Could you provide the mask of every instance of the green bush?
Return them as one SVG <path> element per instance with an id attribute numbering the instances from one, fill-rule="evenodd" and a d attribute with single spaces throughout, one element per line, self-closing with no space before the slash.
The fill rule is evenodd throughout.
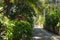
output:
<path id="1" fill-rule="evenodd" d="M 45 19 L 46 25 L 52 27 L 50 26 L 55 27 L 56 26 L 59 20 L 59 19 L 56 13 L 54 11 L 52 12 L 47 15 L 46 15 Z"/>
<path id="2" fill-rule="evenodd" d="M 56 14 L 50 14 L 52 15 L 47 15 L 45 20 L 46 24 L 46 25 L 52 27 L 50 26 L 55 27 L 57 25 L 58 21 L 59 20 L 57 16 L 54 15 Z"/>
<path id="3" fill-rule="evenodd" d="M 24 21 L 20 21 L 14 20 L 12 22 L 11 20 L 9 24 L 8 22 L 7 29 L 6 37 L 9 39 L 7 40 L 22 40 L 20 39 L 27 40 L 31 40 L 32 31 L 32 27 L 29 22 Z"/>
<path id="4" fill-rule="evenodd" d="M 45 18 L 45 21 L 44 28 L 52 32 L 60 35 L 59 32 L 60 28 L 59 30 L 60 24 L 60 7 L 57 8 L 57 9 L 49 11 L 50 13 L 47 14 Z"/>
<path id="5" fill-rule="evenodd" d="M 3 36 L 2 40 L 21 40 L 22 39 L 27 40 L 31 40 L 32 32 L 33 28 L 31 23 L 28 21 L 29 22 L 25 21 L 13 20 L 8 19 L 8 17 L 4 16 L 4 21 L 1 17 L 3 16 L 1 14 L 0 19 L 0 32 L 2 27 L 2 31 L 6 31 L 4 33 L 4 38 Z M 1 40 L 1 36 L 0 38 Z"/>

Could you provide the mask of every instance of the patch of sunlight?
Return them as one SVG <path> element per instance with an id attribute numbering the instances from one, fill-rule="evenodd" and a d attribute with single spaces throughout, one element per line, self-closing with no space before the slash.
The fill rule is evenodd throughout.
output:
<path id="1" fill-rule="evenodd" d="M 4 20 L 3 20 L 6 25 L 8 24 L 9 20 L 7 17 L 4 17 Z"/>
<path id="2" fill-rule="evenodd" d="M 4 7 L 0 7 L 0 10 L 4 9 L 2 8 Z"/>
<path id="3" fill-rule="evenodd" d="M 11 3 L 14 3 L 14 0 L 10 0 Z"/>
<path id="4" fill-rule="evenodd" d="M 35 39 L 41 39 L 43 37 L 32 37 Z"/>
<path id="5" fill-rule="evenodd" d="M 37 29 L 44 28 L 38 25 L 34 25 L 34 28 L 39 28 Z"/>
<path id="6" fill-rule="evenodd" d="M 8 21 L 10 20 L 6 17 L 4 17 L 4 21 Z"/>
<path id="7" fill-rule="evenodd" d="M 55 36 L 50 37 L 54 40 L 60 40 L 56 38 L 57 37 Z"/>
<path id="8" fill-rule="evenodd" d="M 39 6 L 38 8 L 35 4 L 29 2 L 29 3 L 31 6 L 31 8 L 32 6 L 36 14 L 41 14 L 41 11 L 39 10 Z"/>
<path id="9" fill-rule="evenodd" d="M 2 15 L 3 14 L 0 14 L 0 18 Z"/>
<path id="10" fill-rule="evenodd" d="M 60 22 L 58 22 L 57 27 L 59 27 L 60 26 Z"/>

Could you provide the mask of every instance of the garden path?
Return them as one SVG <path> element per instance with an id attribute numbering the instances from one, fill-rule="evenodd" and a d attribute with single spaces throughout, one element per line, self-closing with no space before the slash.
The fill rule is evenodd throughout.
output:
<path id="1" fill-rule="evenodd" d="M 44 28 L 37 25 L 35 25 L 34 28 L 32 40 L 60 40 L 60 36 L 58 36 L 45 30 L 46 29 L 42 29 Z"/>

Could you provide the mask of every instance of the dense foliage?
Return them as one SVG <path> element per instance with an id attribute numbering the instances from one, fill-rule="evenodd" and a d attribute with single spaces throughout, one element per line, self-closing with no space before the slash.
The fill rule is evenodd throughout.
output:
<path id="1" fill-rule="evenodd" d="M 3 0 L 3 3 L 2 4 L 3 6 L 0 7 L 3 7 L 3 12 L 1 13 L 1 15 L 0 15 L 0 26 L 1 26 L 1 30 L 0 30 L 1 31 L 0 34 L 2 34 L 0 37 L 0 39 L 2 39 L 2 40 L 31 40 L 32 31 L 33 31 L 33 22 L 34 20 L 33 20 L 33 16 L 36 16 L 36 13 L 40 13 L 39 10 L 40 9 L 37 4 L 40 2 L 38 0 Z M 3 30 L 3 29 L 5 29 Z M 1 0 L 2 1 L 2 0 Z M 2 30 L 2 31 L 1 30 Z M 2 33 L 3 33 L 3 34 Z M 3 35 L 3 36 L 2 36 Z"/>
<path id="2" fill-rule="evenodd" d="M 52 3 L 48 3 L 48 1 L 46 0 L 44 0 L 40 2 L 40 0 L 2 0 L 4 1 L 0 0 L 1 4 L 0 2 L 0 6 L 1 6 L 3 10 L 1 14 L 0 15 L 0 39 L 3 40 L 31 40 L 31 37 L 33 29 L 33 23 L 34 19 L 33 21 L 33 16 L 36 16 L 38 14 L 37 19 L 38 19 L 36 23 L 37 24 L 38 24 L 42 23 L 43 25 L 43 22 L 46 29 L 47 28 L 49 30 L 53 29 L 54 31 L 55 29 L 55 27 L 60 27 L 60 8 L 59 7 L 55 8 L 56 5 L 54 4 L 55 2 L 55 1 Z M 44 17 L 42 16 L 43 17 L 39 17 L 40 14 L 39 13 L 43 13 Z M 50 10 L 51 7 L 52 10 Z M 54 6 L 54 9 L 53 7 Z M 47 11 L 48 11 L 48 12 L 47 13 Z M 44 23 L 44 22 L 45 22 L 46 23 Z"/>
<path id="3" fill-rule="evenodd" d="M 51 13 L 53 12 L 49 13 L 50 14 L 46 15 L 46 25 L 49 26 L 55 27 L 57 24 L 59 19 L 58 18 L 58 17 L 55 12 Z"/>
<path id="4" fill-rule="evenodd" d="M 4 17 L 4 20 L 1 20 L 0 25 L 1 29 L 0 27 L 1 31 L 0 29 L 1 33 L 1 34 L 0 39 L 3 40 L 22 40 L 20 39 L 25 40 L 31 40 L 32 32 L 33 28 L 31 24 L 29 22 L 20 20 L 21 21 L 17 20 L 11 20 L 6 17 Z M 2 34 L 3 31 L 5 33 Z M 3 36 L 3 37 L 2 38 L 2 36 Z"/>
<path id="5" fill-rule="evenodd" d="M 22 40 L 20 39 L 25 40 L 31 40 L 32 31 L 32 27 L 28 22 L 22 21 L 12 21 L 12 22 L 8 24 L 7 29 L 7 35 L 6 33 L 8 40 Z"/>
<path id="6" fill-rule="evenodd" d="M 55 9 L 50 11 L 45 17 L 45 25 L 44 23 L 45 29 L 49 29 L 48 30 L 58 34 L 60 26 L 60 8 L 59 7 Z"/>
<path id="7" fill-rule="evenodd" d="M 60 17 L 60 13 L 58 12 L 60 12 L 60 8 L 56 8 L 58 9 L 55 9 L 55 11 L 50 11 L 50 13 L 46 15 L 46 21 L 47 25 L 56 26 L 57 26 L 57 24 L 59 21 Z"/>

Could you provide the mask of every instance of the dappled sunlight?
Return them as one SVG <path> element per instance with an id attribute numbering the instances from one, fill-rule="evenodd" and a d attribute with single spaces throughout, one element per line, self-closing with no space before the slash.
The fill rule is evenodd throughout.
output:
<path id="1" fill-rule="evenodd" d="M 35 40 L 60 40 L 58 38 L 60 37 L 52 33 L 47 31 L 41 27 L 37 25 L 35 25 L 34 28 L 33 36 L 32 39 Z"/>
<path id="2" fill-rule="evenodd" d="M 56 0 L 0 0 L 0 40 L 60 40 L 60 36 L 57 36 L 60 35 L 60 1 Z M 54 34 L 55 32 L 56 34 Z M 58 35 L 56 35 L 57 33 Z"/>
<path id="3" fill-rule="evenodd" d="M 3 8 L 4 7 L 0 7 L 0 12 Z"/>
<path id="4" fill-rule="evenodd" d="M 41 39 L 41 37 L 33 37 L 33 39 Z"/>

